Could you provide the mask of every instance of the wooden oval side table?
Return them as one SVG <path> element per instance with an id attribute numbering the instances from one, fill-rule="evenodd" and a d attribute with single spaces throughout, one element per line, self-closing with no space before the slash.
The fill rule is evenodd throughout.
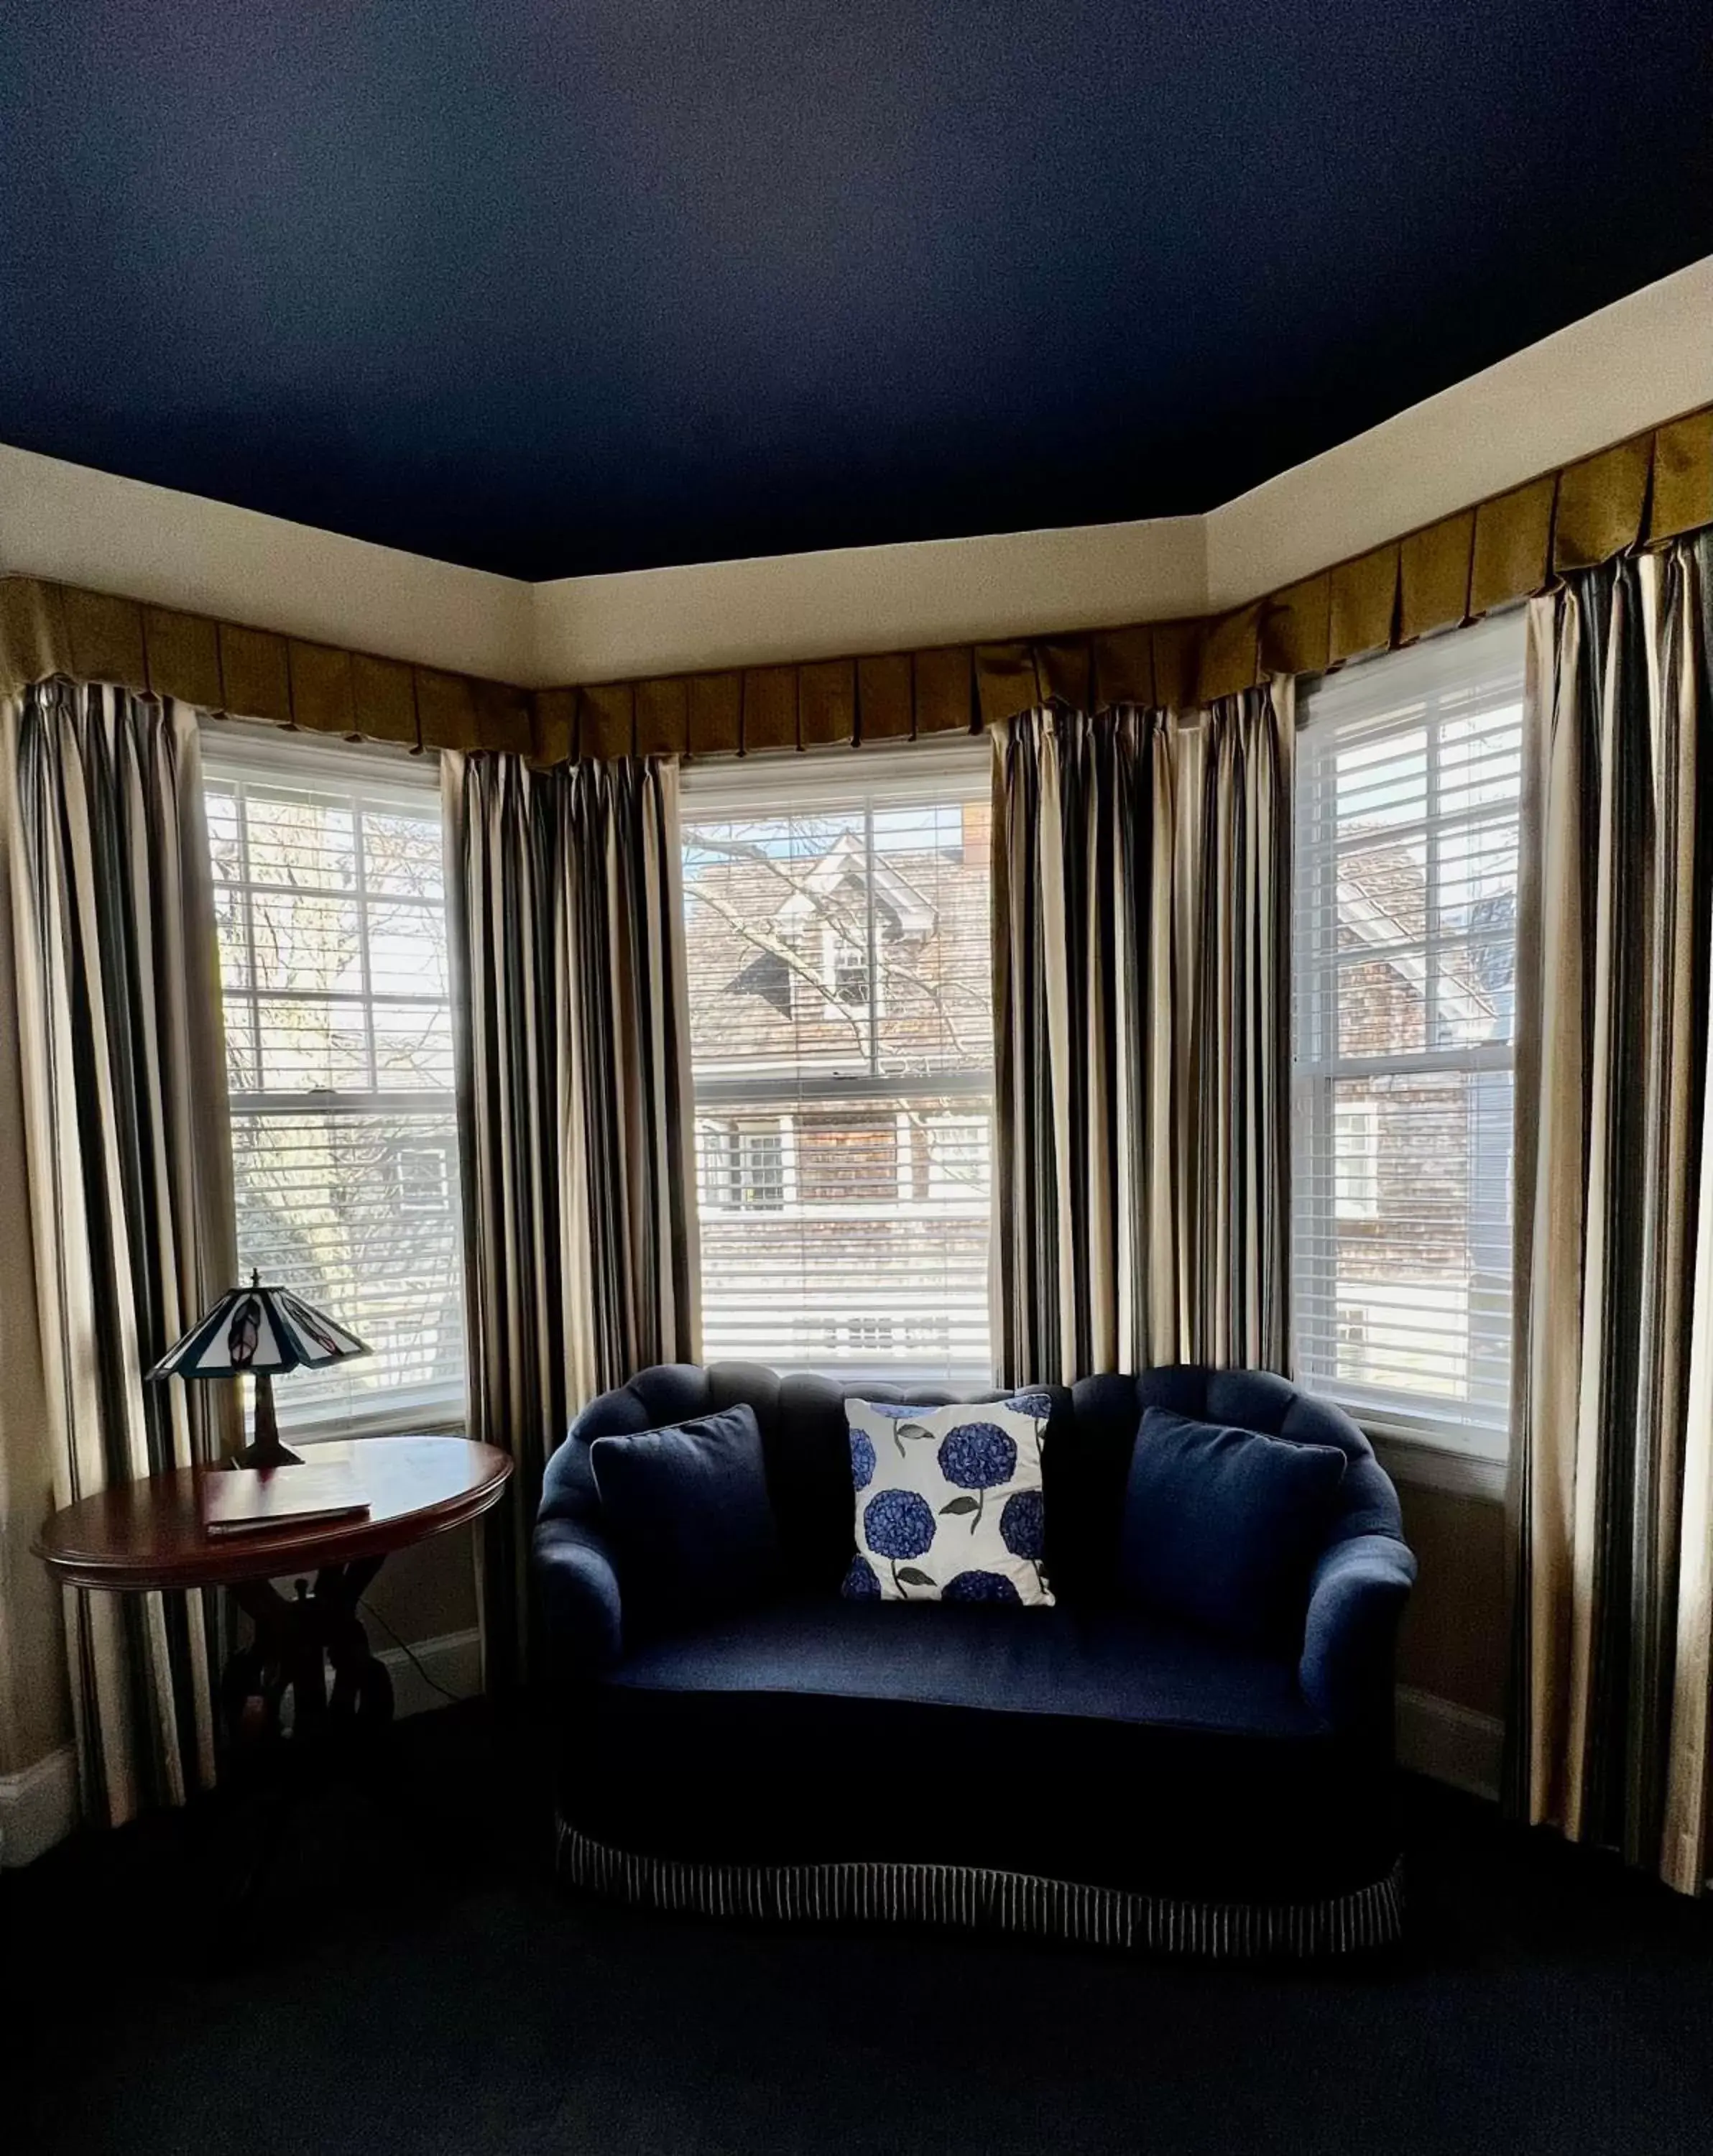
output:
<path id="1" fill-rule="evenodd" d="M 47 1521 L 34 1547 L 52 1573 L 66 1585 L 107 1593 L 224 1586 L 253 1621 L 253 1641 L 231 1656 L 222 1679 L 222 1703 L 228 1732 L 236 1740 L 279 1736 L 285 1693 L 291 1694 L 294 1741 L 312 1740 L 391 1718 L 391 1681 L 371 1647 L 356 1606 L 390 1553 L 469 1522 L 498 1502 L 513 1466 L 497 1448 L 449 1436 L 393 1436 L 324 1442 L 312 1449 L 315 1462 L 350 1464 L 370 1505 L 368 1517 L 287 1522 L 253 1531 L 211 1535 L 202 1523 L 200 1480 L 223 1469 L 185 1469 L 115 1486 L 61 1510 Z M 274 1582 L 295 1577 L 296 1594 L 282 1595 Z"/>

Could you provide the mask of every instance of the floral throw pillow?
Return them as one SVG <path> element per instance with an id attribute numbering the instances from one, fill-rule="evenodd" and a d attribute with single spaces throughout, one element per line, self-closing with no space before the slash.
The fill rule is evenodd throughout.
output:
<path id="1" fill-rule="evenodd" d="M 1042 1450 L 1051 1403 L 1045 1393 L 1023 1393 L 1001 1402 L 928 1407 L 848 1399 L 846 1408 L 855 1499 L 856 1553 L 841 1590 L 848 1599 L 992 1603 L 1049 1606 L 1054 1600 L 1045 1575 Z"/>

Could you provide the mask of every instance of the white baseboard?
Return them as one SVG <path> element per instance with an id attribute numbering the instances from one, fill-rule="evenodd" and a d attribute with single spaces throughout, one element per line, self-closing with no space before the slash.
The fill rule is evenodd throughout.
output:
<path id="1" fill-rule="evenodd" d="M 18 1772 L 0 1776 L 0 1868 L 26 1866 L 70 1834 L 79 1816 L 75 1751 L 67 1745 Z M 413 1715 L 448 1703 L 443 1693 L 461 1699 L 476 1696 L 481 1689 L 480 1635 L 474 1628 L 411 1643 L 415 1665 L 403 1647 L 389 1647 L 377 1655 L 392 1677 L 397 1716 Z"/>
<path id="2" fill-rule="evenodd" d="M 1504 1725 L 1499 1718 L 1402 1684 L 1396 1690 L 1396 1737 L 1398 1761 L 1403 1767 L 1491 1801 L 1498 1799 L 1502 1768 Z"/>
<path id="3" fill-rule="evenodd" d="M 402 1717 L 449 1704 L 446 1695 L 459 1700 L 477 1697 L 482 1686 L 480 1632 L 475 1627 L 412 1642 L 408 1651 L 397 1645 L 377 1650 L 377 1658 L 387 1669 L 393 1684 L 396 1713 Z"/>
<path id="4" fill-rule="evenodd" d="M 0 1867 L 16 1868 L 29 1863 L 71 1832 L 78 1815 L 78 1795 L 75 1753 L 68 1744 L 18 1771 L 0 1777 Z"/>

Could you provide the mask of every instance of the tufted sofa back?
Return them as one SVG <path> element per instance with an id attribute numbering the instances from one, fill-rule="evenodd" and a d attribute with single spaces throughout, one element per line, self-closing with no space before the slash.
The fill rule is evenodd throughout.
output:
<path id="1" fill-rule="evenodd" d="M 1397 1495 L 1361 1430 L 1344 1412 L 1270 1373 L 1184 1366 L 1084 1378 L 1072 1387 L 1008 1388 L 1047 1392 L 1054 1402 L 1044 1453 L 1048 1564 L 1056 1594 L 1074 1603 L 1106 1599 L 1116 1583 L 1123 1494 L 1141 1413 L 1150 1404 L 1301 1442 L 1337 1446 L 1348 1460 L 1328 1543 L 1373 1532 L 1402 1537 Z M 588 1404 L 547 1466 L 540 1517 L 597 1520 L 599 1508 L 587 1452 L 593 1438 L 664 1426 L 744 1402 L 754 1409 L 762 1435 L 768 1480 L 792 1590 L 800 1594 L 835 1594 L 850 1558 L 854 1512 L 844 1401 L 849 1397 L 930 1405 L 1006 1398 L 1008 1393 L 849 1382 L 812 1373 L 782 1373 L 757 1364 L 657 1365 Z"/>

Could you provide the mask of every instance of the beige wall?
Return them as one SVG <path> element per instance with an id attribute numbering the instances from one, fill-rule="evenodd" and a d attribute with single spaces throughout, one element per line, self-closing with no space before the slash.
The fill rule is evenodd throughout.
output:
<path id="1" fill-rule="evenodd" d="M 1206 609 L 1204 519 L 1192 516 L 705 564 L 546 583 L 534 587 L 536 680 L 544 682 L 592 680 L 993 639 L 1198 614 Z"/>
<path id="2" fill-rule="evenodd" d="M 473 1630 L 478 1622 L 473 1527 L 451 1532 L 391 1557 L 366 1597 L 382 1622 L 371 1630 L 372 1643 L 379 1650 L 392 1645 L 395 1638 L 412 1643 Z"/>
<path id="3" fill-rule="evenodd" d="M 340 645 L 485 677 L 525 681 L 532 636 L 531 586 L 0 444 L 0 572 L 25 573 Z"/>
<path id="4" fill-rule="evenodd" d="M 1399 1486 L 1405 1532 L 1418 1560 L 1418 1578 L 1400 1633 L 1398 1680 L 1409 1686 L 1496 1719 L 1504 1716 L 1509 1640 L 1505 1515 L 1503 1503 L 1404 1483 Z"/>
<path id="5" fill-rule="evenodd" d="M 1215 510 L 1205 519 L 1210 610 L 1235 607 L 1713 399 L 1713 258 L 1705 259 L 1634 293 Z"/>
<path id="6" fill-rule="evenodd" d="M 53 1505 L 53 1477 L 48 1444 L 33 1260 L 28 1235 L 24 1140 L 13 970 L 9 875 L 5 830 L 0 826 L 0 1011 L 8 1014 L 0 1027 L 0 1222 L 6 1224 L 0 1240 L 0 1775 L 17 1772 L 69 1741 L 70 1716 L 59 1592 L 29 1546 Z"/>

